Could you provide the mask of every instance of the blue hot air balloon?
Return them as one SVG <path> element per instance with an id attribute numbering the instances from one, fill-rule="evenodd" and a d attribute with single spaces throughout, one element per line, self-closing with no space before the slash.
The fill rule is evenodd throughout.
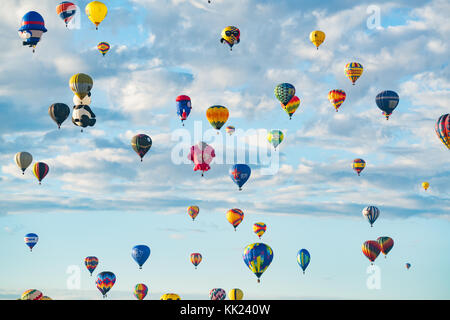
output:
<path id="1" fill-rule="evenodd" d="M 24 240 L 26 244 L 30 249 L 31 252 L 34 246 L 35 246 L 38 241 L 39 238 L 37 234 L 33 233 L 29 233 L 25 235 Z"/>
<path id="2" fill-rule="evenodd" d="M 32 47 L 34 52 L 37 44 L 40 40 L 43 33 L 47 32 L 47 29 L 45 27 L 45 23 L 43 17 L 38 13 L 34 11 L 30 11 L 23 16 L 20 29 L 18 31 L 20 36 L 23 40 L 23 46 L 27 46 Z"/>
<path id="3" fill-rule="evenodd" d="M 242 191 L 242 187 L 246 182 L 249 178 L 251 174 L 251 170 L 249 166 L 245 164 L 236 164 L 231 167 L 231 168 L 229 173 L 233 181 L 238 185 L 240 191 L 241 189 Z"/>
<path id="4" fill-rule="evenodd" d="M 380 93 L 376 96 L 376 103 L 379 109 L 383 110 L 383 114 L 386 118 L 386 120 L 388 120 L 393 111 L 397 106 L 399 102 L 399 97 L 397 93 L 396 92 L 387 90 Z"/>
<path id="5" fill-rule="evenodd" d="M 298 252 L 297 257 L 297 261 L 299 265 L 302 269 L 304 274 L 306 269 L 310 262 L 310 256 L 309 252 L 305 249 L 302 249 Z"/>
<path id="6" fill-rule="evenodd" d="M 138 263 L 140 269 L 142 269 L 142 266 L 146 261 L 150 255 L 151 252 L 149 247 L 145 245 L 137 245 L 133 247 L 132 252 L 132 256 L 134 260 Z"/>
<path id="7" fill-rule="evenodd" d="M 176 98 L 177 109 L 177 113 L 183 125 L 184 127 L 184 125 L 183 121 L 186 120 L 190 113 L 192 108 L 191 104 L 191 100 L 189 96 L 185 95 L 181 95 Z"/>

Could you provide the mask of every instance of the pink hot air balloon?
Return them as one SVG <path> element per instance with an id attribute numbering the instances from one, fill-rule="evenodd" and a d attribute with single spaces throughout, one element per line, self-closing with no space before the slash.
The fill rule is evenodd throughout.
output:
<path id="1" fill-rule="evenodd" d="M 204 174 L 204 172 L 210 169 L 209 165 L 215 156 L 215 151 L 211 146 L 204 142 L 199 142 L 199 143 L 191 147 L 188 157 L 189 160 L 193 161 L 195 165 L 193 171 L 202 170 L 202 177 Z"/>

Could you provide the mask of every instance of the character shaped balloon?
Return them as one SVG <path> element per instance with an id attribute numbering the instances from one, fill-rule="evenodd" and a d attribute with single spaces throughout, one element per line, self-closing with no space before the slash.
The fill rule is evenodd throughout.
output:
<path id="1" fill-rule="evenodd" d="M 204 176 L 204 172 L 210 170 L 210 165 L 209 165 L 215 156 L 215 151 L 211 146 L 204 142 L 199 142 L 199 143 L 191 147 L 188 157 L 189 160 L 193 161 L 195 165 L 193 170 L 195 171 L 202 170 L 202 176 Z"/>
<path id="2" fill-rule="evenodd" d="M 77 105 L 79 106 L 73 106 L 72 120 L 73 124 L 80 127 L 85 128 L 88 126 L 94 126 L 96 122 L 96 117 L 89 106 L 81 105 Z M 81 129 L 81 132 L 83 132 L 83 129 Z"/>
<path id="3" fill-rule="evenodd" d="M 223 43 L 227 43 L 230 47 L 230 52 L 232 49 L 233 45 L 239 43 L 240 41 L 240 30 L 236 27 L 232 26 L 228 26 L 222 30 L 220 42 Z"/>
<path id="4" fill-rule="evenodd" d="M 35 52 L 35 48 L 42 36 L 47 30 L 45 27 L 45 23 L 43 17 L 39 13 L 34 11 L 30 11 L 24 15 L 22 19 L 21 26 L 18 31 L 20 36 L 23 40 L 23 46 L 28 46 L 33 48 L 33 53 Z"/>

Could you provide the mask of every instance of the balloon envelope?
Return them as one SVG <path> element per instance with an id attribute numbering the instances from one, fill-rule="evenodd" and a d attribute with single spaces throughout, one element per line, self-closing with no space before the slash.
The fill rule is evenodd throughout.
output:
<path id="1" fill-rule="evenodd" d="M 21 300 L 42 300 L 43 295 L 41 291 L 34 289 L 29 289 L 24 292 L 21 297 Z"/>
<path id="2" fill-rule="evenodd" d="M 58 126 L 59 129 L 61 125 L 66 119 L 67 119 L 70 114 L 70 110 L 69 106 L 63 103 L 55 103 L 50 106 L 48 112 L 50 116 Z"/>
<path id="3" fill-rule="evenodd" d="M 138 154 L 142 162 L 142 160 L 145 155 L 150 149 L 152 145 L 152 140 L 148 135 L 144 134 L 138 134 L 132 138 L 131 143 L 133 150 Z"/>
<path id="4" fill-rule="evenodd" d="M 399 97 L 397 93 L 393 91 L 384 91 L 380 93 L 376 96 L 376 103 L 379 109 L 381 109 L 387 120 L 388 120 L 393 111 L 397 106 L 399 102 Z"/>
<path id="5" fill-rule="evenodd" d="M 85 10 L 86 13 L 91 22 L 95 24 L 96 28 L 97 29 L 98 29 L 98 25 L 103 21 L 107 14 L 107 6 L 103 3 L 99 1 L 92 1 L 86 5 Z"/>
<path id="6" fill-rule="evenodd" d="M 300 266 L 304 273 L 310 262 L 310 254 L 307 249 L 302 249 L 298 252 L 297 257 L 297 261 L 299 266 Z"/>
<path id="7" fill-rule="evenodd" d="M 438 119 L 435 125 L 435 130 L 438 137 L 447 148 L 450 149 L 450 114 L 444 114 Z"/>
<path id="8" fill-rule="evenodd" d="M 220 288 L 212 288 L 214 289 L 210 290 L 209 296 L 211 300 L 225 300 L 226 296 L 226 292 L 224 289 Z"/>
<path id="9" fill-rule="evenodd" d="M 258 278 L 258 282 L 260 282 L 260 278 L 267 269 L 271 263 L 273 259 L 273 252 L 271 248 L 267 245 L 263 243 L 254 243 L 249 245 L 244 249 L 243 258 L 244 262 L 248 267 L 256 276 Z"/>
<path id="10" fill-rule="evenodd" d="M 362 75 L 363 71 L 363 67 L 360 63 L 356 62 L 349 62 L 345 67 L 345 72 L 347 76 L 352 82 L 353 86 L 355 84 L 356 80 L 358 80 L 361 75 Z"/>
<path id="11" fill-rule="evenodd" d="M 105 297 L 106 299 L 106 293 L 109 292 L 114 285 L 116 281 L 116 277 L 113 272 L 105 271 L 100 273 L 99 273 L 97 278 L 96 283 L 98 289 L 102 294 L 104 299 Z"/>
<path id="12" fill-rule="evenodd" d="M 29 167 L 32 162 L 33 158 L 31 154 L 27 152 L 20 152 L 15 155 L 15 161 L 17 165 L 22 171 L 23 175 L 25 171 L 28 167 Z"/>
<path id="13" fill-rule="evenodd" d="M 93 271 L 95 270 L 99 262 L 98 258 L 94 256 L 89 256 L 85 258 L 85 265 L 88 270 L 92 276 Z"/>
<path id="14" fill-rule="evenodd" d="M 67 1 L 62 1 L 56 8 L 56 12 L 63 21 L 64 21 L 67 27 L 68 24 L 72 19 L 76 13 L 76 9 L 77 9 L 76 5 L 71 2 Z"/>
<path id="15" fill-rule="evenodd" d="M 249 166 L 245 164 L 236 164 L 231 167 L 231 168 L 229 173 L 232 180 L 238 185 L 240 191 L 241 189 L 242 191 L 242 187 L 246 182 L 249 178 L 251 174 L 251 170 Z"/>
<path id="16" fill-rule="evenodd" d="M 141 283 L 136 285 L 134 291 L 134 296 L 139 300 L 143 300 L 146 296 L 148 292 L 148 287 L 144 284 Z"/>
<path id="17" fill-rule="evenodd" d="M 281 83 L 276 86 L 274 92 L 277 99 L 284 105 L 288 104 L 290 101 L 294 96 L 296 91 L 294 86 L 292 84 L 288 83 Z"/>
<path id="18" fill-rule="evenodd" d="M 210 170 L 210 164 L 215 156 L 215 150 L 211 146 L 204 142 L 199 142 L 199 143 L 191 147 L 190 152 L 187 158 L 192 161 L 195 165 L 193 171 L 202 170 L 202 176 L 205 171 Z"/>
<path id="19" fill-rule="evenodd" d="M 135 261 L 136 261 L 140 268 L 141 270 L 142 268 L 142 266 L 146 261 L 150 255 L 151 252 L 149 247 L 145 245 L 137 245 L 133 247 L 132 252 L 132 256 Z"/>
<path id="20" fill-rule="evenodd" d="M 33 248 L 37 243 L 39 239 L 38 235 L 34 233 L 29 233 L 25 235 L 24 239 L 25 243 L 30 249 L 31 252 Z"/>

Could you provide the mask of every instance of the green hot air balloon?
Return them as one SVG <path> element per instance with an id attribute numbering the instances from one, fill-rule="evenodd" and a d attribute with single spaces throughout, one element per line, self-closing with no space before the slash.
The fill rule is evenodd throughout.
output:
<path id="1" fill-rule="evenodd" d="M 276 98 L 284 105 L 288 104 L 290 101 L 294 96 L 296 91 L 294 86 L 292 84 L 286 83 L 282 83 L 277 85 L 274 91 Z"/>

